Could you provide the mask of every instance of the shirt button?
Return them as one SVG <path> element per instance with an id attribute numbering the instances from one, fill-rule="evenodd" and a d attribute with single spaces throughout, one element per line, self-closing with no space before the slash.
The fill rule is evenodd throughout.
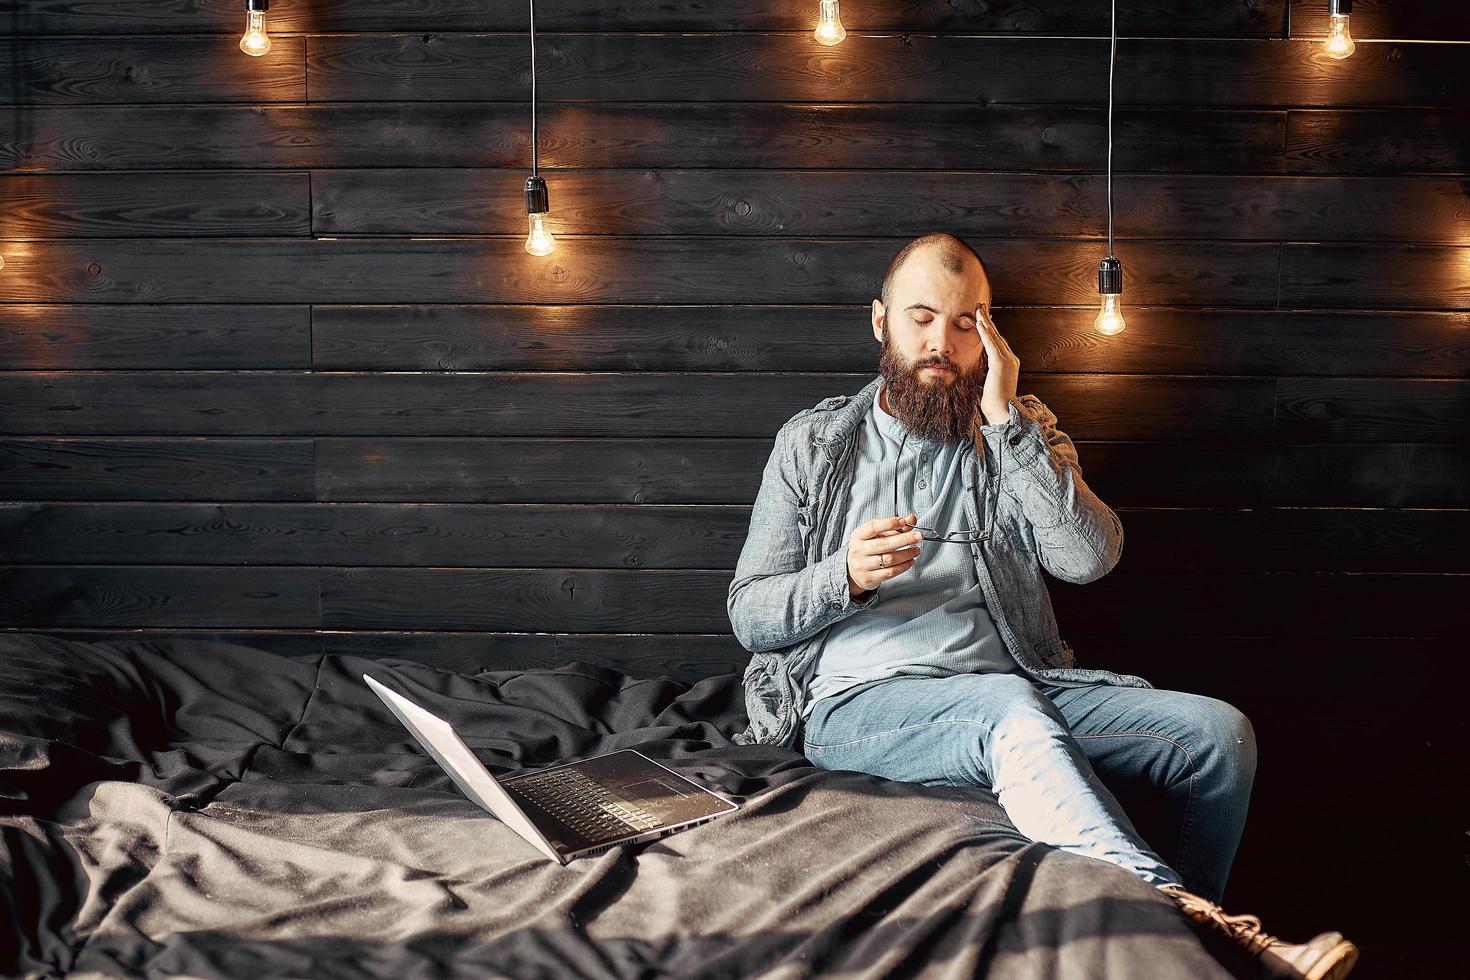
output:
<path id="1" fill-rule="evenodd" d="M 927 488 L 927 482 L 923 480 L 919 480 L 918 486 L 921 490 Z"/>

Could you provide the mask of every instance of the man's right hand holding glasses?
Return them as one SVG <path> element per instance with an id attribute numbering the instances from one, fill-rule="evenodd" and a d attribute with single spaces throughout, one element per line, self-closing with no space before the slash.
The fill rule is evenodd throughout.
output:
<path id="1" fill-rule="evenodd" d="M 917 515 L 912 513 L 906 519 L 898 516 L 872 519 L 861 524 L 853 532 L 848 546 L 847 567 L 850 592 L 854 598 L 863 599 L 881 584 L 911 568 L 920 551 L 919 542 L 923 535 L 921 531 L 904 531 L 916 525 Z"/>

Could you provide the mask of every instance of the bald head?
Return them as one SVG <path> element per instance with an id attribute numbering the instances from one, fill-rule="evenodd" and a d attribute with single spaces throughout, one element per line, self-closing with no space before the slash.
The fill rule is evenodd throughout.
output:
<path id="1" fill-rule="evenodd" d="M 882 283 L 880 298 L 885 309 L 891 306 L 894 284 L 901 270 L 910 259 L 916 257 L 937 264 L 940 269 L 953 276 L 960 277 L 978 268 L 988 298 L 990 289 L 988 270 L 977 252 L 963 240 L 949 233 L 935 232 L 915 238 L 903 246 L 890 262 Z"/>

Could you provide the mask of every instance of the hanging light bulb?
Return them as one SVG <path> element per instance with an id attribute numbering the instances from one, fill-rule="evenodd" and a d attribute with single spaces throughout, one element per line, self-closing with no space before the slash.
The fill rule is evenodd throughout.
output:
<path id="1" fill-rule="evenodd" d="M 247 28 L 239 43 L 239 47 L 244 53 L 256 57 L 264 56 L 271 48 L 272 44 L 266 32 L 265 23 L 265 12 L 268 8 L 269 0 L 246 0 L 247 20 Z"/>
<path id="2" fill-rule="evenodd" d="M 1116 57 L 1116 0 L 1113 0 L 1108 90 L 1107 131 L 1107 174 L 1106 179 L 1108 254 L 1100 263 L 1098 271 L 1098 291 L 1100 295 L 1100 308 L 1093 325 L 1102 335 L 1111 336 L 1122 332 L 1126 327 L 1121 308 L 1121 297 L 1123 282 L 1123 270 L 1121 262 L 1114 254 L 1112 179 L 1114 72 Z"/>
<path id="3" fill-rule="evenodd" d="M 1123 273 L 1121 261 L 1111 255 L 1101 261 L 1098 272 L 1099 292 L 1101 296 L 1100 310 L 1094 321 L 1095 328 L 1104 335 L 1111 336 L 1122 332 L 1126 326 L 1121 307 L 1121 300 Z"/>
<path id="4" fill-rule="evenodd" d="M 535 4 L 535 0 L 530 0 L 531 138 L 532 158 L 532 175 L 527 178 L 524 187 L 529 232 L 524 247 L 528 253 L 537 256 L 544 256 L 551 253 L 555 246 L 555 240 L 545 226 L 545 219 L 549 211 L 549 197 L 546 183 L 538 173 L 538 147 L 536 115 Z"/>
<path id="5" fill-rule="evenodd" d="M 838 6 L 838 0 L 820 0 L 819 11 L 819 22 L 813 33 L 816 41 L 824 45 L 831 46 L 838 44 L 845 38 L 847 33 L 841 22 Z"/>
<path id="6" fill-rule="evenodd" d="M 1351 8 L 1351 0 L 1329 0 L 1329 11 L 1330 15 L 1329 36 L 1326 42 L 1327 55 L 1335 59 L 1341 60 L 1351 56 L 1355 49 L 1355 44 L 1350 34 L 1348 21 Z"/>
<path id="7" fill-rule="evenodd" d="M 544 220 L 549 212 L 547 187 L 543 177 L 534 175 L 526 179 L 525 194 L 529 225 L 529 232 L 525 245 L 526 251 L 532 255 L 543 256 L 552 252 L 555 246 L 555 240 L 545 226 Z"/>

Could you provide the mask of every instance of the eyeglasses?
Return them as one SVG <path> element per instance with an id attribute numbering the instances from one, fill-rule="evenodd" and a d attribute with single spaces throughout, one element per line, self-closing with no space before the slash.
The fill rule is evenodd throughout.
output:
<path id="1" fill-rule="evenodd" d="M 983 530 L 974 530 L 970 529 L 950 532 L 942 534 L 935 529 L 914 523 L 909 529 L 921 531 L 923 540 L 963 543 L 985 543 L 988 539 L 988 527 Z M 893 514 L 901 515 L 898 505 L 899 476 L 902 450 L 909 433 L 905 432 L 900 442 L 894 475 L 893 504 Z"/>

